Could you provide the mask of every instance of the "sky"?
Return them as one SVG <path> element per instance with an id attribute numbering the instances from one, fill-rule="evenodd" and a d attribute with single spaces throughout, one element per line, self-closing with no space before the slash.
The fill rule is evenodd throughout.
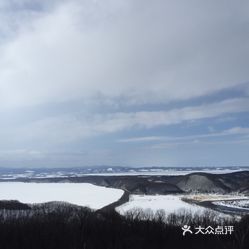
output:
<path id="1" fill-rule="evenodd" d="M 188 0 L 152 0 L 25 0 L 0 0 L 0 167 L 78 167 L 102 165 L 121 166 L 145 166 L 186 167 L 203 166 L 249 166 L 249 2 L 245 0 Z"/>

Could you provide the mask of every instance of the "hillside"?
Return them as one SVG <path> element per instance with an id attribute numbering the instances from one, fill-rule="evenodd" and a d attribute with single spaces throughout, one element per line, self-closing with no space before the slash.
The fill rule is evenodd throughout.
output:
<path id="1" fill-rule="evenodd" d="M 201 193 L 222 193 L 220 194 L 235 192 L 247 194 L 249 193 L 249 171 L 241 171 L 232 173 L 224 174 L 198 173 L 193 173 L 186 175 L 171 176 L 159 175 L 147 176 L 149 175 L 123 176 L 104 176 L 96 175 L 92 176 L 68 177 L 42 178 L 18 178 L 11 181 L 37 182 L 75 182 L 79 183 L 81 182 L 90 183 L 101 186 L 112 187 L 122 189 L 134 194 L 157 194 L 184 193 L 198 192 Z"/>

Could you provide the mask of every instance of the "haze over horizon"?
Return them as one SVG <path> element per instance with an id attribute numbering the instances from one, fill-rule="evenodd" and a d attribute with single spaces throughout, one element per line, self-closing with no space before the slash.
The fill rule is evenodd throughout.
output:
<path id="1" fill-rule="evenodd" d="M 8 1 L 0 0 L 0 167 L 76 167 L 93 165 L 148 166 L 243 166 L 249 165 L 249 23 L 249 2 L 244 0 L 233 1 L 161 0 L 150 1 L 112 0 L 103 1 L 97 0 L 14 0 Z"/>

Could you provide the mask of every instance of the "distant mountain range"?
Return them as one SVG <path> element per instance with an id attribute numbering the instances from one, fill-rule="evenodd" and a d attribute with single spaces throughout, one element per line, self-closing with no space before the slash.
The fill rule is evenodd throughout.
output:
<path id="1" fill-rule="evenodd" d="M 229 167 L 167 167 L 123 167 L 117 166 L 113 167 L 107 166 L 96 166 L 94 167 L 70 168 L 19 168 L 15 169 L 11 168 L 0 168 L 0 179 L 4 179 L 29 178 L 39 178 L 70 177 L 74 177 L 88 175 L 185 175 L 196 172 L 210 173 L 221 174 L 234 172 L 246 170 L 249 170 L 249 167 L 235 167 L 237 166 Z"/>
<path id="2" fill-rule="evenodd" d="M 66 182 L 89 183 L 101 186 L 117 188 L 122 189 L 131 194 L 163 194 L 186 193 L 217 193 L 221 194 L 230 193 L 241 193 L 249 196 L 249 170 L 245 170 L 243 171 L 238 171 L 230 173 L 219 174 L 200 172 L 178 175 L 145 175 L 141 174 L 135 175 L 125 175 L 127 174 L 119 175 L 111 174 L 107 175 L 103 174 L 90 174 L 64 176 L 60 175 L 49 175 L 49 177 L 29 177 L 24 177 L 24 174 L 20 177 L 6 178 L 1 178 L 0 181 L 12 181 L 35 182 L 59 182 L 61 183 Z"/>

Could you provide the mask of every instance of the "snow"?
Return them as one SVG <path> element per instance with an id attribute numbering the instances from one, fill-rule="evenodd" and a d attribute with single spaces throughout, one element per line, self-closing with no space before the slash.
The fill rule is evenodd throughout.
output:
<path id="1" fill-rule="evenodd" d="M 194 214 L 196 213 L 200 213 L 201 214 L 209 209 L 192 204 L 187 203 L 181 200 L 181 198 L 185 196 L 179 195 L 154 195 L 156 196 L 148 195 L 131 195 L 130 198 L 129 202 L 124 204 L 120 206 L 116 209 L 119 213 L 124 214 L 128 211 L 130 211 L 133 209 L 139 208 L 143 210 L 150 209 L 154 212 L 158 210 L 162 209 L 165 211 L 166 215 L 173 213 L 180 213 L 185 211 L 190 212 Z"/>
<path id="2" fill-rule="evenodd" d="M 247 210 L 249 210 L 249 199 L 245 199 L 243 200 L 232 200 L 220 201 L 216 201 L 212 203 L 219 206 L 231 207 L 232 208 L 237 208 Z"/>
<path id="3" fill-rule="evenodd" d="M 109 204 L 118 200 L 123 194 L 123 190 L 116 189 L 97 186 L 91 184 L 85 183 L 33 183 L 11 182 L 0 182 L 0 200 L 17 200 L 21 202 L 30 204 L 33 203 L 41 203 L 53 201 L 57 201 L 68 202 L 72 204 L 83 206 L 87 206 L 93 209 L 99 209 Z"/>
<path id="4" fill-rule="evenodd" d="M 236 170 L 228 169 L 207 169 L 199 170 L 201 169 L 195 170 L 160 170 L 162 169 L 156 170 L 158 169 L 148 170 L 143 169 L 138 171 L 132 170 L 134 171 L 130 170 L 126 172 L 118 172 L 92 173 L 76 174 L 79 176 L 86 175 L 90 175 L 96 176 L 94 175 L 109 176 L 135 176 L 139 175 L 150 176 L 164 175 L 168 176 L 185 175 L 195 173 L 202 173 L 221 174 L 225 174 L 230 173 L 243 171 L 243 169 Z"/>
<path id="5" fill-rule="evenodd" d="M 246 197 L 245 195 L 240 193 L 224 194 L 220 195 L 222 194 L 214 193 L 202 194 L 198 193 L 200 194 L 189 194 L 185 197 L 189 200 L 200 201 L 221 201 L 238 200 L 245 199 Z"/>
<path id="6" fill-rule="evenodd" d="M 85 169 L 79 170 L 81 169 L 75 170 L 77 169 L 61 170 L 57 171 L 55 168 L 52 172 L 48 171 L 48 173 L 45 168 L 43 172 L 37 172 L 34 170 L 26 170 L 21 173 L 17 173 L 9 172 L 8 174 L 4 173 L 4 174 L 0 172 L 0 179 L 5 179 L 5 180 L 9 179 L 26 178 L 55 178 L 59 177 L 80 176 L 90 175 L 113 176 L 125 176 L 142 175 L 146 176 L 159 175 L 186 175 L 191 173 L 200 172 L 210 173 L 217 174 L 222 174 L 235 172 L 239 172 L 244 170 L 248 170 L 248 168 L 228 169 L 230 168 L 217 168 L 209 169 L 205 168 L 201 169 L 165 169 L 156 169 L 152 168 L 146 169 L 128 169 L 127 171 L 123 171 L 119 172 L 115 168 L 109 167 L 106 171 L 101 173 L 98 169 L 94 170 L 95 169 Z"/>

